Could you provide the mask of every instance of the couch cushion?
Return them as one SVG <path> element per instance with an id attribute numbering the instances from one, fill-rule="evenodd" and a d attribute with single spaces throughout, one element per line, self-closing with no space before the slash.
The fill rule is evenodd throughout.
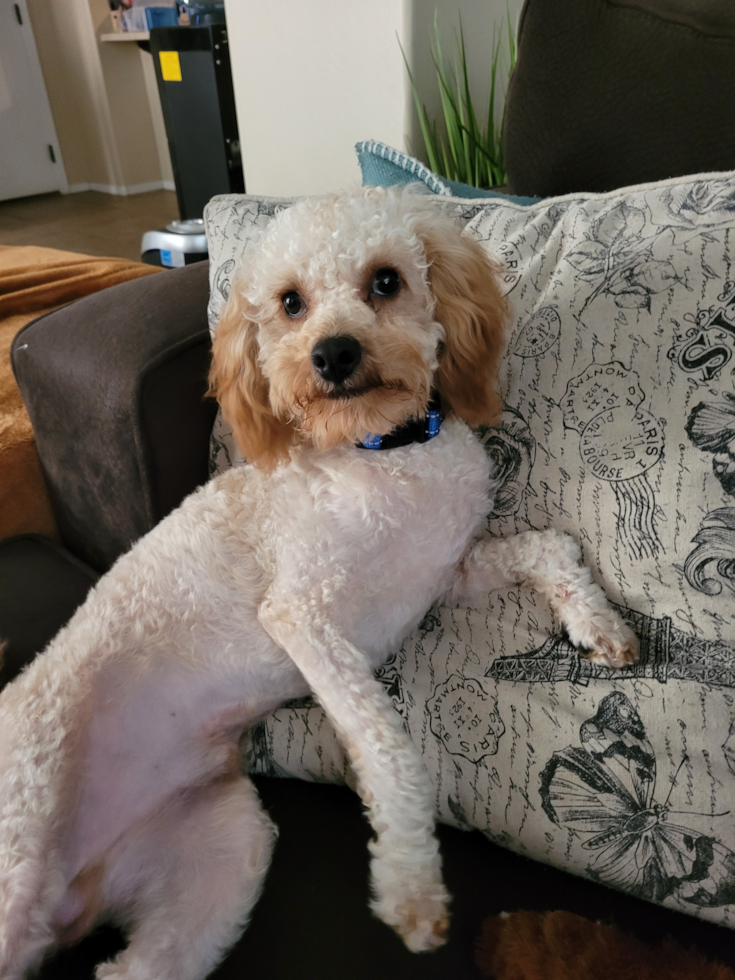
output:
<path id="1" fill-rule="evenodd" d="M 477 433 L 506 477 L 487 524 L 494 535 L 555 526 L 579 540 L 586 563 L 642 639 L 640 664 L 619 673 L 589 663 L 570 646 L 548 608 L 532 591 L 518 588 L 492 593 L 474 608 L 433 608 L 403 647 L 379 672 L 434 779 L 436 811 L 445 822 L 482 828 L 497 843 L 638 895 L 723 924 L 735 925 L 735 601 L 735 394 L 735 277 L 731 268 L 735 231 L 735 174 L 729 173 L 636 187 L 618 193 L 560 198 L 525 207 L 502 200 L 435 199 L 465 223 L 465 230 L 502 261 L 512 320 L 499 383 L 506 407 L 499 427 Z M 250 763 L 256 771 L 340 782 L 350 775 L 344 755 L 320 707 L 309 699 L 281 709 L 253 732 Z M 243 247 L 285 202 L 228 197 L 215 199 L 207 210 L 212 276 L 211 318 L 214 326 Z M 235 456 L 224 426 L 213 443 L 213 465 L 220 468 Z"/>
<path id="2" fill-rule="evenodd" d="M 23 535 L 0 542 L 0 641 L 6 644 L 0 659 L 0 688 L 11 681 L 47 644 L 81 604 L 98 577 L 94 571 L 53 541 L 36 535 Z"/>

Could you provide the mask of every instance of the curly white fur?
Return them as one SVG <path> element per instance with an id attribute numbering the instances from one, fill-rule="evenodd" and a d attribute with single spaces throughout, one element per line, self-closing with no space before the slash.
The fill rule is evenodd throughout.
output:
<path id="1" fill-rule="evenodd" d="M 207 974 L 244 927 L 266 872 L 275 832 L 239 766 L 237 746 L 241 731 L 287 699 L 315 691 L 346 745 L 376 837 L 372 847 L 373 910 L 417 952 L 444 942 L 448 896 L 442 881 L 428 775 L 373 671 L 435 602 L 522 582 L 545 592 L 576 642 L 616 667 L 635 656 L 635 641 L 578 562 L 578 549 L 569 539 L 550 531 L 498 542 L 481 535 L 493 488 L 489 460 L 463 420 L 490 420 L 499 406 L 490 382 L 502 341 L 502 303 L 485 256 L 428 202 L 407 193 L 368 191 L 301 204 L 279 215 L 247 260 L 215 340 L 213 387 L 255 465 L 232 470 L 205 485 L 115 564 L 48 648 L 0 697 L 0 978 L 17 980 L 55 943 L 77 939 L 102 915 L 118 915 L 129 929 L 130 945 L 96 976 L 133 980 L 195 980 Z M 433 384 L 451 415 L 435 440 L 382 452 L 361 451 L 353 442 L 368 431 L 385 432 L 424 410 Z M 363 360 L 343 384 L 319 377 L 310 355 L 316 341 L 348 332 L 360 341 Z M 397 296 L 381 298 L 369 286 L 376 268 L 396 268 L 401 284 Z M 280 300 L 291 289 L 306 297 L 306 314 L 290 321 Z"/>

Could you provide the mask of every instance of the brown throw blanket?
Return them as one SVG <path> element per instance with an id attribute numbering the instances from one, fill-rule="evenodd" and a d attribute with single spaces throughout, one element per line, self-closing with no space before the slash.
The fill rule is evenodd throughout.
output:
<path id="1" fill-rule="evenodd" d="M 19 534 L 34 533 L 55 537 L 57 532 L 41 471 L 30 421 L 14 378 L 10 362 L 10 348 L 14 337 L 24 325 L 39 316 L 76 299 L 116 284 L 162 271 L 154 267 L 118 258 L 99 258 L 34 246 L 24 247 L 0 246 L 0 540 Z"/>

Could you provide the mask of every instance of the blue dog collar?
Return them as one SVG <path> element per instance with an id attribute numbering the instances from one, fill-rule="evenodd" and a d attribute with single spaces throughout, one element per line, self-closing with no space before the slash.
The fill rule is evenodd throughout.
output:
<path id="1" fill-rule="evenodd" d="M 368 434 L 363 441 L 357 444 L 358 448 L 373 450 L 384 450 L 396 448 L 416 442 L 423 443 L 435 438 L 440 431 L 444 416 L 441 410 L 439 396 L 434 392 L 424 417 L 420 419 L 410 419 L 400 427 L 385 435 L 378 435 Z"/>

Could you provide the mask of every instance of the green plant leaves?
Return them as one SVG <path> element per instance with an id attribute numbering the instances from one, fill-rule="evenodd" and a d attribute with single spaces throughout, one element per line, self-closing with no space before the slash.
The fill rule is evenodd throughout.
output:
<path id="1" fill-rule="evenodd" d="M 504 37 L 493 34 L 493 52 L 491 64 L 490 94 L 486 127 L 483 131 L 479 123 L 472 98 L 462 24 L 460 17 L 458 55 L 450 68 L 447 63 L 441 45 L 438 26 L 438 14 L 435 14 L 432 42 L 432 56 L 440 94 L 445 132 L 439 132 L 436 120 L 430 120 L 425 106 L 422 102 L 403 48 L 401 50 L 409 77 L 430 167 L 438 174 L 452 180 L 487 189 L 505 184 L 508 180 L 504 165 L 503 134 L 505 110 L 498 128 L 495 119 L 495 103 L 499 62 Z M 510 72 L 515 65 L 516 51 L 514 32 L 507 12 L 507 45 Z"/>

